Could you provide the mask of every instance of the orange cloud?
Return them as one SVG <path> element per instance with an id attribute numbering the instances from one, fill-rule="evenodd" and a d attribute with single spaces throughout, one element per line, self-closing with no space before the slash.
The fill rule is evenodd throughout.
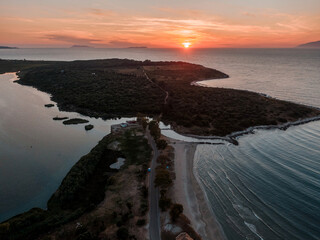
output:
<path id="1" fill-rule="evenodd" d="M 320 17 L 316 15 L 295 15 L 271 11 L 257 12 L 253 14 L 249 12 L 239 11 L 238 15 L 231 17 L 214 16 L 197 10 L 161 8 L 152 8 L 158 13 L 151 16 L 147 14 L 132 14 L 96 8 L 75 10 L 56 10 L 49 17 L 0 16 L 1 26 L 0 24 L 1 44 L 30 44 L 66 46 L 73 44 L 82 44 L 95 46 L 118 47 L 123 47 L 137 45 L 147 45 L 151 47 L 179 47 L 184 42 L 190 42 L 193 47 L 271 47 L 275 46 L 286 47 L 294 46 L 302 42 L 317 40 L 320 32 Z"/>

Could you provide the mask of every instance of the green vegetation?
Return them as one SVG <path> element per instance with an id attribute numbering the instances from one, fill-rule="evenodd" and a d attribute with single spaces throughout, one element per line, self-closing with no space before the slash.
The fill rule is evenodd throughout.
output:
<path id="1" fill-rule="evenodd" d="M 140 227 L 145 225 L 146 224 L 146 220 L 144 219 L 139 219 L 136 224 L 137 226 L 141 226 Z"/>
<path id="2" fill-rule="evenodd" d="M 145 131 L 149 123 L 149 120 L 143 115 L 139 113 L 137 114 L 137 118 L 138 124 L 139 122 Z"/>
<path id="3" fill-rule="evenodd" d="M 48 209 L 73 209 L 84 206 L 90 207 L 90 205 L 99 203 L 104 197 L 104 185 L 100 183 L 107 183 L 108 177 L 103 176 L 106 172 L 115 173 L 116 171 L 109 168 L 109 165 L 116 162 L 117 158 L 123 156 L 122 153 L 107 149 L 107 145 L 114 139 L 112 136 L 107 136 L 101 140 L 97 146 L 92 149 L 90 153 L 81 158 L 71 169 L 67 175 L 63 180 L 59 188 L 48 201 Z"/>
<path id="4" fill-rule="evenodd" d="M 126 157 L 125 167 L 132 164 L 141 165 L 146 167 L 145 170 L 148 168 L 147 165 L 150 159 L 151 153 L 147 139 L 144 138 L 144 136 L 137 136 L 136 132 L 133 128 L 133 130 L 128 130 L 124 133 L 122 139 L 121 137 L 120 146 L 121 150 Z"/>
<path id="5" fill-rule="evenodd" d="M 66 125 L 73 125 L 86 123 L 90 122 L 87 120 L 78 118 L 75 118 L 71 119 L 63 121 L 63 124 Z"/>
<path id="6" fill-rule="evenodd" d="M 156 142 L 160 137 L 161 135 L 161 131 L 159 127 L 159 122 L 154 120 L 152 120 L 149 124 L 149 128 L 151 136 L 153 137 Z"/>
<path id="7" fill-rule="evenodd" d="M 157 148 L 160 150 L 162 150 L 166 148 L 167 146 L 167 142 L 166 141 L 162 139 L 158 139 L 156 142 Z"/>
<path id="8" fill-rule="evenodd" d="M 167 189 L 172 183 L 172 179 L 170 178 L 170 174 L 168 170 L 164 168 L 160 167 L 156 169 L 156 175 L 155 180 L 154 182 L 156 187 L 160 187 L 162 189 Z"/>
<path id="9" fill-rule="evenodd" d="M 57 102 L 60 109 L 71 111 L 75 111 L 90 116 L 107 118 L 123 116 L 134 116 L 139 112 L 154 114 L 160 114 L 164 96 L 164 92 L 159 92 L 157 86 L 149 82 L 142 74 L 141 70 L 137 70 L 141 62 L 126 60 L 111 59 L 111 60 L 78 61 L 70 62 L 63 62 L 47 66 L 29 69 L 20 73 L 21 78 L 18 82 L 22 84 L 34 86 L 41 90 L 52 94 L 52 99 Z"/>
<path id="10" fill-rule="evenodd" d="M 172 162 L 171 159 L 167 156 L 170 154 L 165 155 L 164 154 L 160 155 L 157 159 L 157 162 L 161 164 L 156 168 L 156 174 L 154 182 L 155 186 L 160 188 L 160 193 L 159 206 L 161 210 L 161 211 L 165 211 L 170 208 L 172 203 L 171 199 L 167 197 L 167 193 L 168 189 L 172 186 L 173 180 L 173 175 L 171 171 L 169 169 L 169 165 L 170 167 Z M 168 146 L 168 144 L 166 140 L 162 139 L 157 139 L 156 141 L 158 149 L 163 153 Z M 157 122 L 154 121 L 149 123 L 149 129 L 151 124 L 151 129 L 154 129 L 154 132 L 157 138 L 158 129 L 159 130 L 160 130 Z"/>
<path id="11" fill-rule="evenodd" d="M 173 163 L 173 162 L 168 156 L 164 155 L 160 155 L 157 160 L 158 164 L 159 162 L 162 168 L 166 168 L 167 166 L 171 167 Z"/>
<path id="12" fill-rule="evenodd" d="M 183 212 L 183 206 L 180 204 L 173 204 L 173 205 L 170 211 L 170 215 L 173 222 L 175 222 Z"/>
<path id="13" fill-rule="evenodd" d="M 88 131 L 94 128 L 95 127 L 91 124 L 85 126 L 85 130 Z"/>
<path id="14" fill-rule="evenodd" d="M 162 115 L 161 120 L 173 126 L 177 132 L 204 135 L 218 135 L 223 136 L 236 131 L 244 130 L 250 126 L 265 125 L 274 125 L 290 121 L 295 121 L 301 118 L 312 117 L 320 114 L 318 110 L 292 103 L 269 98 L 256 93 L 238 90 L 192 86 L 190 82 L 208 79 L 224 78 L 229 76 L 221 72 L 198 65 L 181 62 L 163 62 L 139 61 L 115 59 L 101 60 L 62 62 L 18 61 L 10 61 L 0 60 L 0 72 L 15 71 L 21 70 L 19 83 L 33 86 L 52 95 L 53 100 L 57 102 L 60 109 L 70 111 L 75 111 L 90 116 L 107 118 L 125 116 L 135 116 L 140 113 L 150 116 Z M 165 105 L 164 100 L 166 94 L 163 89 L 168 92 L 169 96 Z M 145 72 L 152 81 L 151 82 L 144 76 Z M 146 126 L 146 118 L 142 125 Z"/>
<path id="15" fill-rule="evenodd" d="M 28 69 L 30 69 L 42 66 L 55 64 L 59 62 L 49 61 L 39 61 L 13 60 L 4 60 L 0 59 L 0 74 L 8 72 L 16 72 Z"/>
<path id="16" fill-rule="evenodd" d="M 161 210 L 161 211 L 165 211 L 170 208 L 170 207 L 172 203 L 170 198 L 166 198 L 165 195 L 166 194 L 161 194 L 161 196 L 159 202 L 159 206 Z"/>
<path id="17" fill-rule="evenodd" d="M 124 240 L 128 239 L 129 235 L 128 229 L 124 227 L 122 227 L 117 230 L 117 235 L 120 240 Z"/>

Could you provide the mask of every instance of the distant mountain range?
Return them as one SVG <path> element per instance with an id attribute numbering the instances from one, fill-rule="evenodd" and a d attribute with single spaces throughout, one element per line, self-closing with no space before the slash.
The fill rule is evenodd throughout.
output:
<path id="1" fill-rule="evenodd" d="M 0 49 L 17 49 L 17 47 L 12 47 L 4 46 L 0 46 Z"/>
<path id="2" fill-rule="evenodd" d="M 71 48 L 92 48 L 92 47 L 85 45 L 75 45 L 71 46 Z"/>
<path id="3" fill-rule="evenodd" d="M 320 41 L 314 41 L 316 42 L 311 42 L 299 45 L 299 46 L 296 47 L 301 48 L 320 48 Z"/>

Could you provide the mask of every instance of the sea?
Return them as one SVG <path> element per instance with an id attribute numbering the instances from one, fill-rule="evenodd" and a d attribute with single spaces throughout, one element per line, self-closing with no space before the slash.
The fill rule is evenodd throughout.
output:
<path id="1" fill-rule="evenodd" d="M 228 143 L 217 145 L 198 144 L 194 159 L 194 173 L 206 195 L 210 209 L 216 218 L 227 240 L 267 240 L 286 239 L 313 240 L 320 239 L 320 120 L 292 127 L 286 130 L 258 130 L 254 133 L 239 137 L 239 146 Z M 125 119 L 103 121 L 99 119 L 87 119 L 96 126 L 91 132 L 84 131 L 83 126 L 65 126 L 59 122 L 51 121 L 55 115 L 78 116 L 78 114 L 61 112 L 56 108 L 44 108 L 43 104 L 50 103 L 50 96 L 35 89 L 14 83 L 15 74 L 0 75 L 0 221 L 32 207 L 43 207 L 50 196 L 59 185 L 62 179 L 79 157 L 85 154 L 106 134 L 110 131 L 110 125 Z M 320 108 L 320 49 L 137 49 L 104 49 L 87 48 L 83 49 L 0 49 L 0 59 L 55 60 L 62 60 L 66 61 L 77 60 L 119 58 L 160 61 L 185 61 L 217 69 L 229 75 L 229 79 L 201 81 L 207 87 L 221 87 L 247 90 L 266 94 L 272 97 Z"/>

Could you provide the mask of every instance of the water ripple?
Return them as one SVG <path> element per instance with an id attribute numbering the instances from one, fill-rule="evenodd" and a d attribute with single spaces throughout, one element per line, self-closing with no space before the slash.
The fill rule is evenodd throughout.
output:
<path id="1" fill-rule="evenodd" d="M 319 175 L 320 171 L 320 122 L 315 122 L 291 128 L 286 131 L 275 130 L 271 131 L 259 131 L 255 134 L 244 136 L 239 139 L 239 146 L 227 145 L 204 145 L 198 146 L 195 162 L 195 166 L 214 212 L 223 228 L 228 239 L 262 239 L 266 240 L 287 239 L 316 240 L 320 234 L 320 179 Z"/>

